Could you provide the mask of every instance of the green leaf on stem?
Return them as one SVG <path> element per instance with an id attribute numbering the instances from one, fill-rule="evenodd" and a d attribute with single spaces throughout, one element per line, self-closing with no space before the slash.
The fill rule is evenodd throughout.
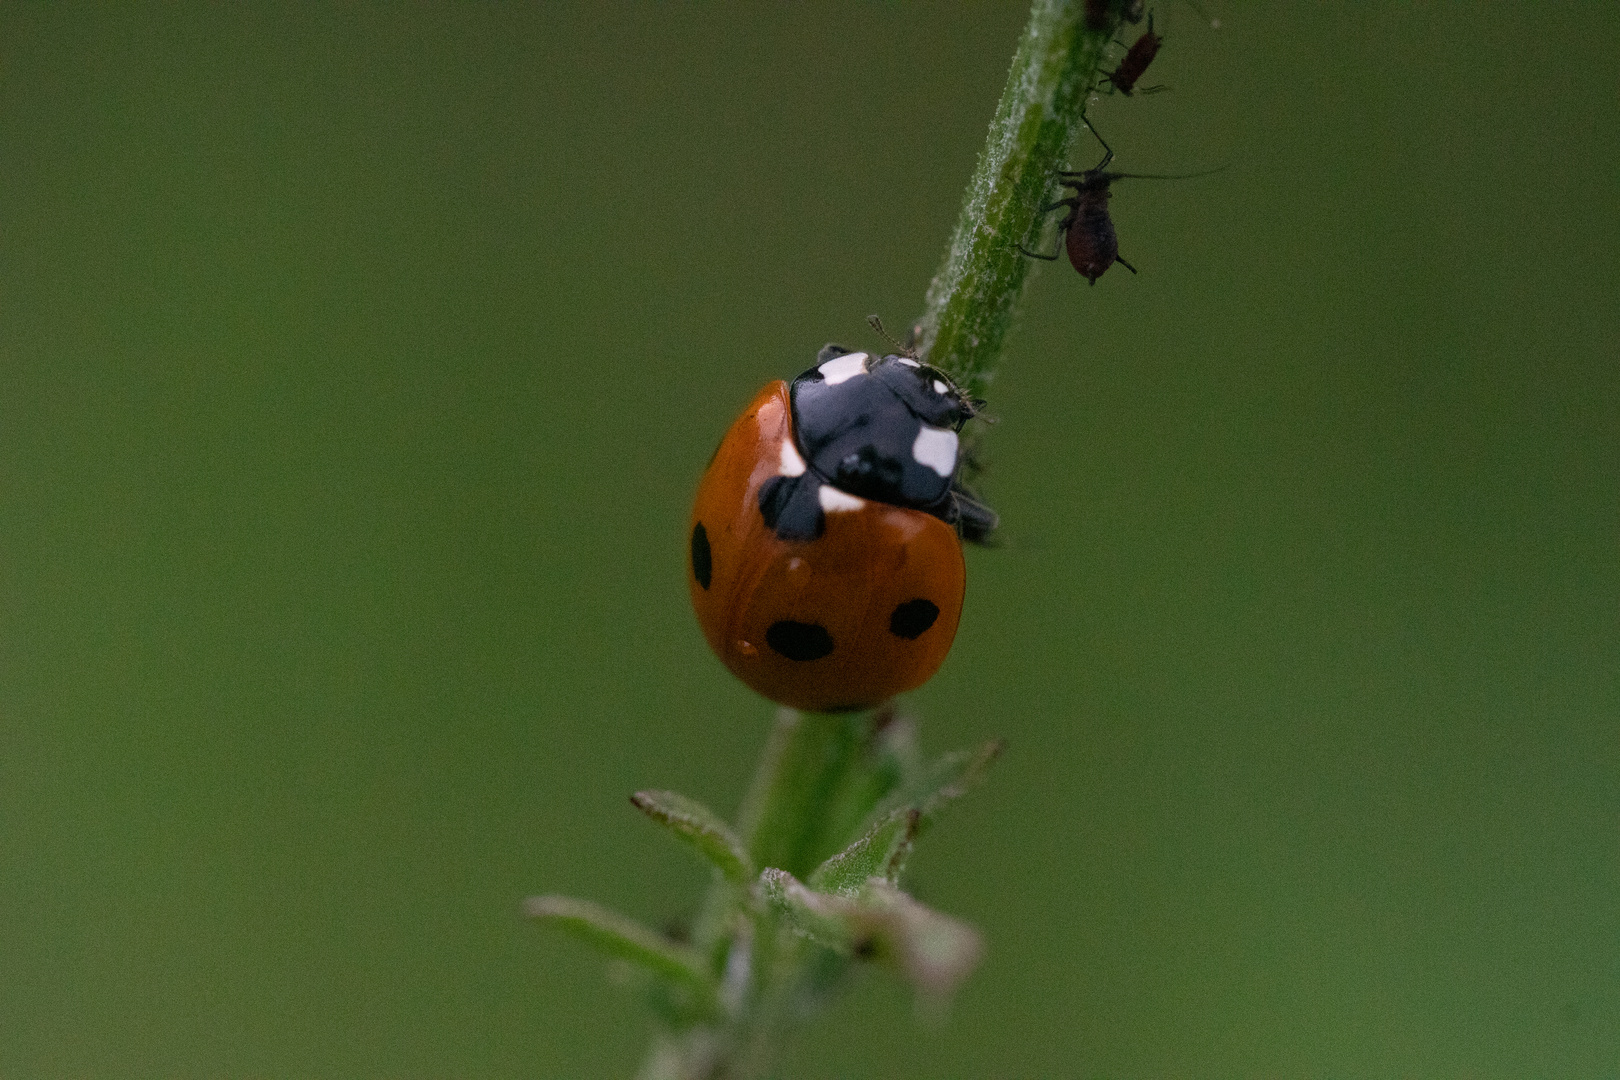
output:
<path id="1" fill-rule="evenodd" d="M 590 944 L 608 956 L 630 962 L 673 984 L 687 988 L 704 1008 L 710 1007 L 714 999 L 715 982 L 704 969 L 700 956 L 692 949 L 668 939 L 640 923 L 589 901 L 565 896 L 546 895 L 533 897 L 525 901 L 525 912 L 529 917 L 550 922 Z"/>
<path id="2" fill-rule="evenodd" d="M 972 751 L 957 751 L 940 756 L 923 769 L 913 783 L 891 795 L 880 803 L 869 820 L 880 822 L 903 807 L 912 806 L 920 813 L 916 833 L 925 832 L 941 809 L 979 784 L 991 765 L 1005 749 L 1005 742 L 997 738 Z"/>
<path id="3" fill-rule="evenodd" d="M 941 808 L 975 786 L 1005 745 L 997 739 L 976 750 L 947 754 L 933 761 L 909 786 L 881 801 L 866 832 L 839 852 L 826 859 L 807 879 L 811 889 L 852 897 L 863 889 L 870 878 L 877 877 L 896 885 L 915 840 Z"/>
<path id="4" fill-rule="evenodd" d="M 856 841 L 821 864 L 809 878 L 809 886 L 819 891 L 848 896 L 859 894 L 869 878 L 878 877 L 896 883 L 919 827 L 921 815 L 917 807 L 901 807 L 892 812 Z"/>
<path id="5" fill-rule="evenodd" d="M 766 869 L 760 877 L 761 892 L 767 903 L 800 935 L 841 955 L 873 960 L 896 969 L 925 996 L 937 1000 L 946 999 L 977 964 L 984 951 L 979 934 L 964 923 L 926 907 L 883 878 L 870 878 L 856 896 L 837 895 L 813 890 L 782 870 Z"/>
<path id="6" fill-rule="evenodd" d="M 853 955 L 857 946 L 856 932 L 850 920 L 854 905 L 852 900 L 810 889 L 787 871 L 768 867 L 760 876 L 760 891 L 767 904 L 787 921 L 796 933 L 841 955 Z"/>
<path id="7" fill-rule="evenodd" d="M 740 884 L 752 883 L 756 875 L 745 844 L 719 816 L 703 804 L 673 791 L 640 791 L 631 796 L 632 804 L 653 819 L 669 828 L 677 837 L 690 845 L 721 872 L 727 880 Z"/>

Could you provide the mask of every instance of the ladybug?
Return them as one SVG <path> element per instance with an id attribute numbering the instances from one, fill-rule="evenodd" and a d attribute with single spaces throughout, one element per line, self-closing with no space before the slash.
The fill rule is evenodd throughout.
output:
<path id="1" fill-rule="evenodd" d="M 995 515 L 971 496 L 959 481 L 960 430 L 980 405 L 963 395 L 945 374 L 906 355 L 881 358 L 829 344 L 812 367 L 788 384 L 778 379 L 762 389 L 724 436 L 699 484 L 691 521 L 688 579 L 693 605 L 708 643 L 726 666 L 752 689 L 781 705 L 824 713 L 868 708 L 922 684 L 941 666 L 954 638 L 966 589 L 961 537 L 981 543 L 995 526 Z"/>

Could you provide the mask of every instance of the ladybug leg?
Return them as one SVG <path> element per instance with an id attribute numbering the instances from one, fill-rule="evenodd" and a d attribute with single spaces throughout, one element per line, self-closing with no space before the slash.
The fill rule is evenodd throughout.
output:
<path id="1" fill-rule="evenodd" d="M 766 526 L 774 531 L 781 540 L 808 541 L 821 536 L 825 527 L 825 513 L 819 501 L 821 481 L 812 474 L 804 473 L 796 476 L 779 475 L 765 482 L 759 490 L 758 499 L 760 512 Z"/>
<path id="2" fill-rule="evenodd" d="M 962 538 L 968 542 L 983 546 L 990 546 L 992 534 L 999 524 L 999 517 L 993 510 L 973 496 L 963 486 L 953 486 L 952 495 L 956 513 L 956 524 Z"/>

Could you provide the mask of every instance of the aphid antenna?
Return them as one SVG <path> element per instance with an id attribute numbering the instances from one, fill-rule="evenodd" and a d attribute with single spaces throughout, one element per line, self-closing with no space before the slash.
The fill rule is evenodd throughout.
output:
<path id="1" fill-rule="evenodd" d="M 1125 178 L 1162 179 L 1190 179 L 1218 173 L 1230 167 L 1229 163 L 1207 170 L 1184 174 L 1145 174 L 1105 173 L 1104 171 L 1114 158 L 1114 151 L 1093 125 L 1085 111 L 1082 111 L 1081 120 L 1103 148 L 1105 153 L 1101 161 L 1091 169 L 1078 171 L 1061 171 L 1057 174 L 1060 179 L 1066 181 L 1072 178 L 1083 183 L 1105 177 L 1109 181 Z M 1059 204 L 1054 204 L 1046 210 L 1054 208 Z"/>
<path id="2" fill-rule="evenodd" d="M 1201 171 L 1183 174 L 1140 174 L 1112 173 L 1106 174 L 1110 181 L 1126 178 L 1171 180 L 1196 178 L 1210 175 L 1224 171 L 1230 167 L 1230 162 L 1217 167 Z"/>

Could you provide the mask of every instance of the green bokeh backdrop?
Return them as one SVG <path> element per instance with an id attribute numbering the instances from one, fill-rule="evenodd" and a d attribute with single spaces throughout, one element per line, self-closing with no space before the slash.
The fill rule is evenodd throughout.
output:
<path id="1" fill-rule="evenodd" d="M 625 802 L 637 786 L 671 787 L 734 809 L 771 714 L 709 656 L 688 610 L 680 560 L 689 493 L 719 433 L 761 382 L 797 372 L 829 338 L 867 346 L 866 313 L 905 323 L 938 261 L 1025 15 L 1003 5 L 6 5 L 0 33 L 0 1077 L 588 1077 L 629 1074 L 649 1023 L 582 946 L 519 918 L 524 894 L 571 891 L 659 923 L 694 905 L 705 875 Z M 991 952 L 943 1025 L 919 1025 L 892 980 L 868 977 L 793 1048 L 787 1077 L 1620 1077 L 1620 141 L 1620 15 L 1612 4 L 1207 3 L 1225 24 L 1212 32 L 1184 4 L 1160 4 L 1162 95 L 1095 106 L 1125 171 L 1230 170 L 1183 183 L 1121 182 L 1113 203 L 1127 259 L 1091 289 L 1064 267 L 1038 276 L 994 389 L 988 494 L 1006 520 L 1004 548 L 972 554 L 964 626 L 945 670 L 911 700 L 935 749 L 1006 736 L 1011 748 L 986 787 L 931 834 L 913 864 L 921 897 L 982 927 Z"/>

